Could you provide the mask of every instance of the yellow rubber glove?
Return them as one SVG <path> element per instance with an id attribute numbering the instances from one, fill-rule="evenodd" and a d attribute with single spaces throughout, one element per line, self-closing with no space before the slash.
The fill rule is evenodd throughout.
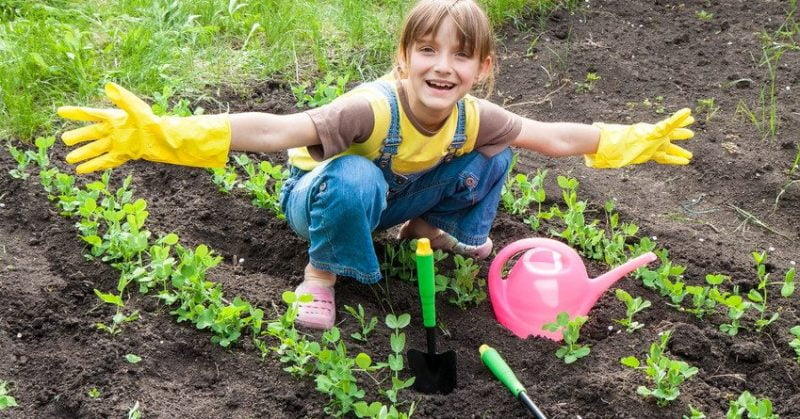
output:
<path id="1" fill-rule="evenodd" d="M 82 121 L 92 121 L 98 123 L 65 132 L 62 137 L 63 142 L 68 146 L 87 141 L 93 141 L 70 152 L 66 157 L 66 161 L 71 164 L 87 160 L 75 169 L 80 174 L 116 167 L 129 160 L 138 159 L 196 167 L 225 167 L 231 140 L 230 120 L 227 114 L 183 117 L 162 117 L 154 115 L 149 105 L 125 89 L 113 83 L 107 83 L 104 92 L 119 109 L 103 109 L 68 106 L 58 108 L 58 115 L 64 118 Z"/>
<path id="2" fill-rule="evenodd" d="M 584 155 L 587 166 L 595 168 L 619 168 L 627 165 L 644 163 L 651 160 L 664 164 L 687 165 L 692 157 L 692 153 L 687 150 L 672 143 L 673 140 L 684 140 L 692 138 L 695 134 L 685 127 L 695 122 L 690 109 L 685 108 L 678 111 L 670 117 L 655 124 L 640 123 L 631 125 L 621 125 L 598 123 L 592 124 L 601 130 L 597 153 Z"/>

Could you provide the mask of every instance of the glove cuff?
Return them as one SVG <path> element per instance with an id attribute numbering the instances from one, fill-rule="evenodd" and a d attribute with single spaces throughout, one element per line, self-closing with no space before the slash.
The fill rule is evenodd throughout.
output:
<path id="1" fill-rule="evenodd" d="M 185 117 L 167 117 L 162 120 L 161 125 L 165 139 L 171 149 L 166 153 L 159 153 L 146 159 L 153 161 L 196 167 L 209 168 L 223 168 L 227 162 L 231 140 L 231 129 L 230 118 L 228 114 L 219 114 L 217 115 L 205 115 Z"/>

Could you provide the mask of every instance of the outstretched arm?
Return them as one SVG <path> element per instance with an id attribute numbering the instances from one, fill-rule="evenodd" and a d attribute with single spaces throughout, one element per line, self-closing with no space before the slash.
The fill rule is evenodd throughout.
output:
<path id="1" fill-rule="evenodd" d="M 563 122 L 547 123 L 524 118 L 519 136 L 512 142 L 514 146 L 522 148 L 548 156 L 555 157 L 574 156 L 595 153 L 600 139 L 600 129 L 591 125 Z"/>
<path id="2" fill-rule="evenodd" d="M 629 125 L 624 125 L 597 123 L 590 125 L 571 123 L 547 123 L 524 119 L 522 129 L 513 144 L 548 156 L 571 156 L 584 154 L 586 166 L 596 168 L 618 168 L 633 164 L 640 164 L 651 160 L 664 164 L 687 165 L 692 157 L 692 153 L 685 149 L 672 143 L 672 141 L 691 139 L 694 133 L 686 127 L 694 122 L 690 109 L 686 108 L 678 111 L 671 116 L 655 124 L 640 123 Z"/>
<path id="3" fill-rule="evenodd" d="M 196 167 L 224 167 L 230 148 L 237 150 L 270 152 L 319 143 L 315 125 L 307 114 L 279 115 L 257 113 L 202 115 L 184 117 L 158 116 L 153 113 L 149 105 L 130 92 L 111 82 L 105 86 L 106 95 L 118 108 L 107 109 L 67 106 L 58 108 L 58 114 L 65 118 L 95 123 L 63 133 L 62 139 L 68 146 L 87 143 L 67 154 L 66 159 L 69 164 L 80 163 L 75 170 L 79 173 L 86 173 L 118 166 L 129 160 L 138 159 Z"/>
<path id="4" fill-rule="evenodd" d="M 250 112 L 250 113 L 230 114 L 231 132 L 231 150 L 258 152 L 275 152 L 297 147 L 314 145 L 320 142 L 315 126 L 308 114 L 302 113 L 283 115 Z"/>

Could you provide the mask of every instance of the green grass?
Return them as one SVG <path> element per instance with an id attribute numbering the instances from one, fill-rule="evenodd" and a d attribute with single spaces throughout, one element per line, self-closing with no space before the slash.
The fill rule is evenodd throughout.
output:
<path id="1" fill-rule="evenodd" d="M 283 80 L 296 84 L 327 75 L 348 76 L 351 81 L 372 79 L 388 71 L 394 54 L 396 33 L 411 2 L 400 0 L 258 0 L 204 0 L 184 1 L 162 0 L 4 0 L 0 5 L 0 104 L 0 139 L 16 138 L 28 142 L 36 136 L 54 133 L 60 123 L 55 116 L 55 107 L 65 104 L 101 104 L 102 86 L 106 81 L 114 81 L 146 97 L 170 88 L 186 97 L 196 97 L 218 85 L 244 86 L 267 78 Z M 555 0 L 484 0 L 490 19 L 497 25 L 530 13 L 545 13 L 559 6 Z M 567 1 L 564 7 L 575 8 L 576 1 Z"/>

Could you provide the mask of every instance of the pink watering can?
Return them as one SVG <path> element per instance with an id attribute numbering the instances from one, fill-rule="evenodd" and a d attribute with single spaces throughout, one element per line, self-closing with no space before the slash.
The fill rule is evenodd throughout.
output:
<path id="1" fill-rule="evenodd" d="M 649 252 L 637 257 L 594 279 L 590 279 L 581 258 L 575 250 L 560 241 L 543 238 L 528 238 L 511 243 L 499 252 L 489 267 L 489 290 L 493 308 L 498 321 L 520 338 L 536 335 L 558 341 L 562 339 L 561 333 L 542 330 L 542 325 L 555 321 L 557 315 L 561 312 L 568 312 L 571 318 L 581 315 L 586 315 L 605 290 L 628 273 L 657 259 L 656 254 Z M 501 271 L 508 260 L 522 251 L 526 251 L 511 269 L 506 279 L 502 278 Z"/>

